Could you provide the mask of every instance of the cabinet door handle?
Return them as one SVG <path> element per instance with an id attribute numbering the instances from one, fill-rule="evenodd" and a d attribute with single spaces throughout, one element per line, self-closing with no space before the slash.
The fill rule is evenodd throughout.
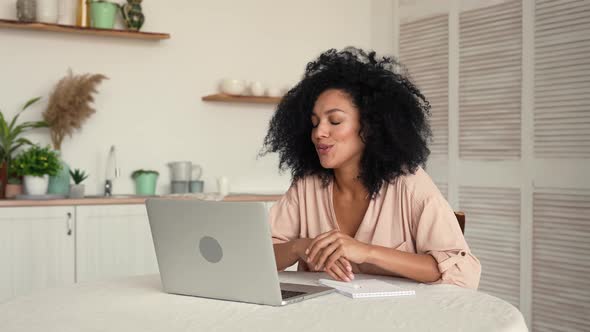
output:
<path id="1" fill-rule="evenodd" d="M 67 235 L 71 237 L 72 231 L 71 219 L 72 215 L 69 211 L 67 214 Z"/>

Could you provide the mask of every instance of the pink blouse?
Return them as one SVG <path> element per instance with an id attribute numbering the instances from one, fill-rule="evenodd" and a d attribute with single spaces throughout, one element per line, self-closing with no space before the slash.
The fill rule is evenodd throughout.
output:
<path id="1" fill-rule="evenodd" d="M 479 283 L 481 268 L 480 262 L 470 251 L 452 209 L 426 172 L 420 167 L 416 173 L 398 177 L 394 182 L 382 187 L 377 197 L 371 200 L 363 219 L 354 238 L 365 243 L 387 247 L 411 253 L 430 254 L 437 262 L 441 277 L 436 283 L 450 283 L 463 287 L 477 289 Z M 333 182 L 324 188 L 319 177 L 309 176 L 294 183 L 279 201 L 270 210 L 269 219 L 274 243 L 281 243 L 300 238 L 313 238 L 338 227 L 333 206 L 332 192 Z M 368 264 L 360 264 L 354 272 L 369 273 L 375 269 Z M 309 269 L 304 261 L 299 261 L 299 270 Z"/>

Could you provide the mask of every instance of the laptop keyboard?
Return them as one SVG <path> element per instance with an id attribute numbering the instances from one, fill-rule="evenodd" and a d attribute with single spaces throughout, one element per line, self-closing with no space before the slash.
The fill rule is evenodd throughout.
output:
<path id="1" fill-rule="evenodd" d="M 291 291 L 281 290 L 281 293 L 282 299 L 286 299 L 298 296 L 304 294 L 305 294 L 305 292 Z"/>

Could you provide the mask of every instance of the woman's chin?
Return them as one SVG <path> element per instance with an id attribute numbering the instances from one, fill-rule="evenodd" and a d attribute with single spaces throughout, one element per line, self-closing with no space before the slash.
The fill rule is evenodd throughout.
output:
<path id="1" fill-rule="evenodd" d="M 327 161 L 320 161 L 321 166 L 326 169 L 332 169 L 337 168 L 338 165 L 335 163 Z"/>

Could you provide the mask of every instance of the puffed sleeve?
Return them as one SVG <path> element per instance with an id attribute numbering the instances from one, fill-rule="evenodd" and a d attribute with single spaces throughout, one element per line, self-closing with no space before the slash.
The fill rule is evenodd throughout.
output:
<path id="1" fill-rule="evenodd" d="M 416 227 L 416 249 L 418 253 L 430 254 L 437 262 L 441 277 L 436 283 L 448 283 L 467 288 L 477 289 L 479 283 L 481 271 L 481 265 L 479 261 L 471 252 L 465 240 L 453 211 L 444 198 L 440 195 L 428 197 L 422 201 L 421 208 L 417 208 L 415 219 L 418 223 Z"/>
<path id="2" fill-rule="evenodd" d="M 273 244 L 282 243 L 290 241 L 299 238 L 300 230 L 300 216 L 298 204 L 298 196 L 297 185 L 295 182 L 289 189 L 271 208 L 269 214 L 269 220 L 271 231 Z"/>

